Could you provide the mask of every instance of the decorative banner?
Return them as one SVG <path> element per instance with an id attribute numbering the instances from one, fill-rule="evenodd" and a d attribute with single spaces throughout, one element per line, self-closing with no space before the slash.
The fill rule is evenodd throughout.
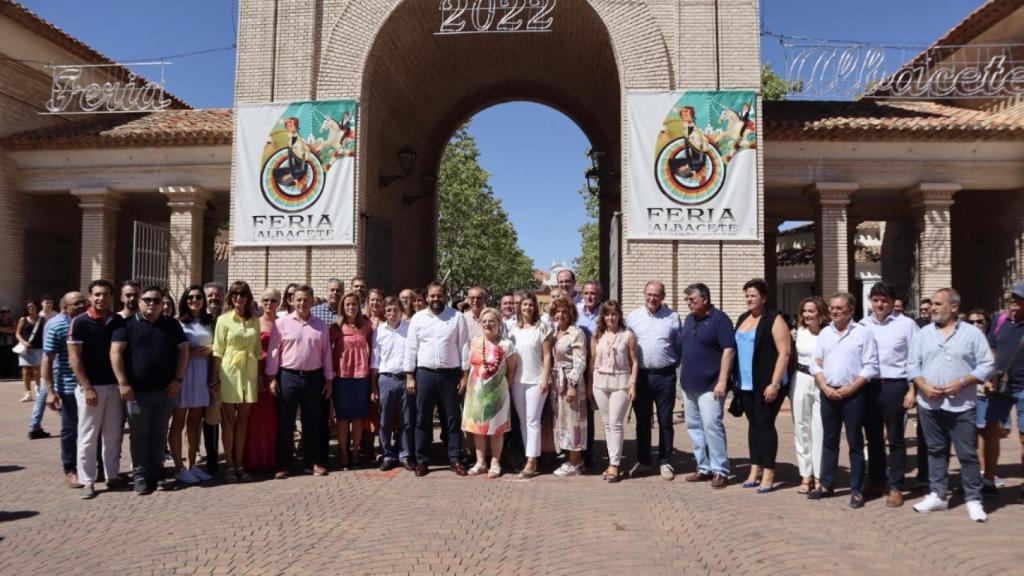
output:
<path id="1" fill-rule="evenodd" d="M 628 235 L 630 239 L 757 240 L 757 141 L 755 120 L 756 96 L 753 91 L 687 91 L 683 92 L 630 92 L 628 97 L 630 214 Z"/>
<path id="2" fill-rule="evenodd" d="M 340 100 L 242 106 L 237 109 L 235 146 L 236 154 L 237 195 L 232 224 L 234 245 L 240 246 L 349 244 L 353 243 L 354 181 L 356 141 L 357 105 L 354 100 Z"/>

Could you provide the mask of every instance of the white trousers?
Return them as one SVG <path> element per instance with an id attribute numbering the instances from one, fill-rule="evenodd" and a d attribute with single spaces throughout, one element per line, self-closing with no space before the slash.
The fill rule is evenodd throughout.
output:
<path id="1" fill-rule="evenodd" d="M 815 384 L 813 377 L 798 371 L 791 392 L 791 400 L 794 423 L 794 433 L 795 449 L 799 471 L 802 478 L 812 477 L 816 478 L 820 477 L 822 453 L 822 445 L 823 433 L 820 409 L 820 393 Z"/>
<path id="2" fill-rule="evenodd" d="M 593 392 L 601 414 L 603 422 L 610 465 L 617 467 L 621 464 L 623 440 L 623 425 L 630 406 L 627 389 L 604 389 L 594 388 Z"/>
<path id="3" fill-rule="evenodd" d="M 541 455 L 541 422 L 544 405 L 547 397 L 547 393 L 541 393 L 541 385 L 535 384 L 512 383 L 511 390 L 516 410 L 519 416 L 526 457 L 535 459 Z"/>
<path id="4" fill-rule="evenodd" d="M 76 388 L 75 394 L 78 407 L 77 469 L 80 484 L 94 483 L 97 475 L 97 455 L 100 448 L 99 440 L 102 433 L 102 458 L 107 482 L 118 477 L 123 430 L 122 417 L 122 404 L 117 385 L 99 385 L 94 387 L 98 396 L 98 406 L 87 406 L 84 393 L 81 387 Z"/>

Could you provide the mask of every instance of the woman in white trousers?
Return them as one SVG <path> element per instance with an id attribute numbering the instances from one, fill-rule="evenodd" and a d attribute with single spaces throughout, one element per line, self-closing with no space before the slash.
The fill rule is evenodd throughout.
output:
<path id="1" fill-rule="evenodd" d="M 823 433 L 820 412 L 820 397 L 813 378 L 809 372 L 809 364 L 814 361 L 814 353 L 819 331 L 828 323 L 827 307 L 821 297 L 807 297 L 801 302 L 795 335 L 795 347 L 797 355 L 797 365 L 794 384 L 791 388 L 791 401 L 794 424 L 794 437 L 797 462 L 802 482 L 797 492 L 805 494 L 814 489 L 819 477 L 821 466 Z"/>
<path id="2" fill-rule="evenodd" d="M 524 480 L 538 475 L 537 462 L 541 452 L 541 419 L 549 388 L 549 378 L 552 362 L 552 351 L 553 339 L 549 327 L 541 321 L 538 302 L 534 294 L 530 293 L 523 296 L 517 311 L 517 322 L 508 335 L 519 354 L 520 360 L 516 372 L 511 379 L 511 392 L 516 411 L 519 416 L 526 457 L 526 465 L 517 477 Z"/>

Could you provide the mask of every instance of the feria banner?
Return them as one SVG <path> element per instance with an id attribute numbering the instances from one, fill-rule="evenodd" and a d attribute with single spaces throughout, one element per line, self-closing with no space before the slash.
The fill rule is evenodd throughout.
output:
<path id="1" fill-rule="evenodd" d="M 353 243 L 354 184 L 357 120 L 357 103 L 352 100 L 338 100 L 239 106 L 236 116 L 235 159 L 237 186 L 232 225 L 234 245 L 329 245 Z"/>
<path id="2" fill-rule="evenodd" d="M 753 91 L 685 91 L 681 92 L 631 92 L 628 97 L 630 209 L 628 235 L 629 239 L 757 240 L 757 170 L 756 97 Z"/>

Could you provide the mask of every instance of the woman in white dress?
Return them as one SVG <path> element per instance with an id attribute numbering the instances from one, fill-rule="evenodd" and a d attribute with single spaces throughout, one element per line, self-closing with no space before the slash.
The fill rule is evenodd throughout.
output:
<path id="1" fill-rule="evenodd" d="M 553 340 L 548 326 L 539 318 L 540 308 L 535 294 L 529 293 L 522 297 L 517 313 L 517 323 L 509 333 L 509 338 L 514 344 L 519 356 L 519 365 L 511 379 L 511 391 L 516 411 L 519 416 L 527 463 L 518 476 L 523 479 L 531 478 L 537 475 L 537 460 L 541 453 L 541 419 L 549 388 Z"/>
<path id="2" fill-rule="evenodd" d="M 797 357 L 795 380 L 791 390 L 791 401 L 794 424 L 795 449 L 799 471 L 803 480 L 797 492 L 805 494 L 814 489 L 820 474 L 823 433 L 820 412 L 820 396 L 813 377 L 809 374 L 809 366 L 814 360 L 814 353 L 819 332 L 829 322 L 826 304 L 821 297 L 807 297 L 801 301 L 795 334 L 795 346 Z"/>

